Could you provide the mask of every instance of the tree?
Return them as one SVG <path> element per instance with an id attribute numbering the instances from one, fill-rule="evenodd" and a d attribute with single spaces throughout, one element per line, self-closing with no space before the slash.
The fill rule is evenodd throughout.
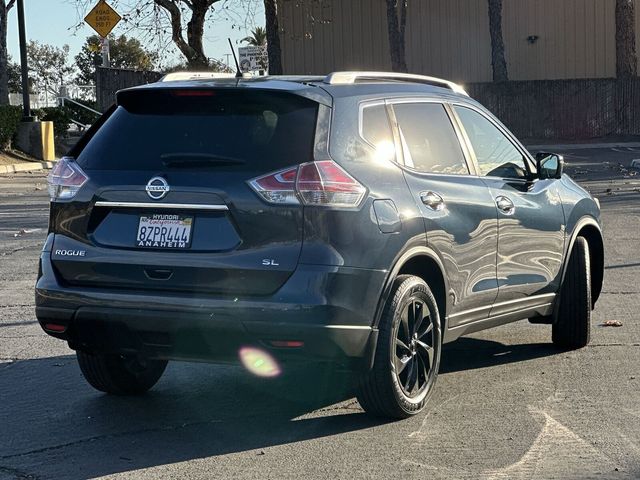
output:
<path id="1" fill-rule="evenodd" d="M 268 56 L 269 74 L 274 75 L 279 75 L 283 74 L 279 29 L 276 0 L 264 0 L 267 49 Z"/>
<path id="2" fill-rule="evenodd" d="M 27 55 L 30 69 L 35 87 L 39 92 L 43 92 L 48 99 L 49 94 L 60 95 L 63 86 L 68 83 L 73 72 L 73 67 L 68 64 L 69 50 L 69 46 L 65 45 L 61 48 L 35 41 L 30 41 L 27 46 Z"/>
<path id="3" fill-rule="evenodd" d="M 267 43 L 267 37 L 265 28 L 258 26 L 251 31 L 251 35 L 244 38 L 240 41 L 247 43 L 252 46 L 265 46 Z"/>
<path id="4" fill-rule="evenodd" d="M 156 64 L 158 55 L 143 48 L 139 40 L 121 35 L 117 37 L 109 35 L 110 63 L 112 67 L 117 68 L 148 71 L 153 70 Z M 99 35 L 90 35 L 85 41 L 80 52 L 75 57 L 75 63 L 79 71 L 78 78 L 79 83 L 86 85 L 95 83 L 95 78 L 96 66 L 102 64 L 101 41 Z"/>
<path id="5" fill-rule="evenodd" d="M 490 36 L 491 40 L 492 69 L 494 82 L 508 81 L 508 74 L 505 56 L 505 50 L 502 29 L 502 0 L 488 0 Z"/>
<path id="6" fill-rule="evenodd" d="M 7 38 L 8 14 L 12 7 L 14 6 L 15 0 L 9 0 L 8 3 L 4 0 L 0 0 L 0 105 L 6 105 L 9 103 L 8 94 L 8 61 Z"/>
<path id="7" fill-rule="evenodd" d="M 10 55 L 8 58 L 8 66 L 7 70 L 8 80 L 8 93 L 22 93 L 21 72 L 21 68 L 19 64 L 13 62 Z"/>
<path id="8" fill-rule="evenodd" d="M 407 0 L 386 0 L 389 44 L 392 70 L 396 72 L 408 72 L 406 61 L 405 48 L 405 35 L 407 15 Z"/>
<path id="9" fill-rule="evenodd" d="M 245 20 L 253 14 L 257 0 L 120 0 L 113 2 L 122 18 L 122 24 L 117 28 L 124 28 L 125 32 L 135 32 L 142 42 L 155 44 L 160 52 L 166 51 L 172 42 L 185 59 L 190 69 L 203 69 L 211 66 L 211 59 L 207 57 L 203 45 L 203 39 L 205 23 L 210 24 L 218 17 L 233 21 L 233 28 L 241 29 L 241 22 L 242 12 L 246 13 Z M 78 17 L 77 29 L 84 25 L 83 18 L 95 4 L 95 0 L 68 0 L 76 5 Z"/>
<path id="10" fill-rule="evenodd" d="M 638 61 L 636 52 L 635 31 L 635 0 L 616 0 L 615 15 L 616 32 L 615 36 L 616 40 L 616 73 L 619 78 L 633 77 L 637 75 L 637 65 Z"/>

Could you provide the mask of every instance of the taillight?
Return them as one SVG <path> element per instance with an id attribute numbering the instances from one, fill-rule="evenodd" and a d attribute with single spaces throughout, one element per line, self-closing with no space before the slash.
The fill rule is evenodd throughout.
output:
<path id="1" fill-rule="evenodd" d="M 62 200 L 73 198 L 79 190 L 88 180 L 87 176 L 72 158 L 64 157 L 58 161 L 48 176 L 48 189 L 51 201 Z"/>
<path id="2" fill-rule="evenodd" d="M 354 207 L 359 205 L 366 192 L 366 188 L 362 185 L 337 164 L 331 160 L 324 160 L 304 164 L 275 172 L 252 180 L 248 184 L 264 199 L 268 202 L 278 204 L 297 204 L 340 207 Z"/>

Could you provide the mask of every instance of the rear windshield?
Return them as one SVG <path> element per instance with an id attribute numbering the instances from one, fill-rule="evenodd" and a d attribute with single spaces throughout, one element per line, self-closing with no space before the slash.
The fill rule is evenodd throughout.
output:
<path id="1" fill-rule="evenodd" d="M 124 92 L 118 98 L 119 105 L 83 148 L 76 161 L 86 170 L 162 170 L 195 165 L 199 168 L 269 171 L 312 160 L 314 136 L 318 106 L 315 102 L 292 94 L 269 91 L 207 90 L 179 90 L 140 91 Z"/>

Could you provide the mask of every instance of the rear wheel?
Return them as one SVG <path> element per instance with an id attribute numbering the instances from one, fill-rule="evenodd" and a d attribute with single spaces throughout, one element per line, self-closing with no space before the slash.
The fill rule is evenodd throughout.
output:
<path id="1" fill-rule="evenodd" d="M 77 359 L 81 370 L 88 383 L 96 389 L 107 393 L 119 395 L 136 395 L 144 393 L 154 386 L 163 374 L 167 364 L 167 360 L 151 360 L 142 358 L 108 354 L 90 353 L 76 351 Z"/>
<path id="2" fill-rule="evenodd" d="M 439 366 L 441 350 L 441 329 L 439 313 L 435 298 L 426 283 L 419 276 L 401 275 L 395 280 L 390 298 L 381 317 L 378 342 L 373 368 L 362 380 L 359 386 L 357 397 L 364 410 L 373 415 L 396 418 L 406 418 L 421 411 L 426 404 L 435 384 Z"/>
<path id="3" fill-rule="evenodd" d="M 592 303 L 591 298 L 591 284 L 589 247 L 585 238 L 579 236 L 575 242 L 570 256 L 560 294 L 558 311 L 552 327 L 552 339 L 553 343 L 563 348 L 576 349 L 586 346 L 590 340 L 590 330 Z"/>

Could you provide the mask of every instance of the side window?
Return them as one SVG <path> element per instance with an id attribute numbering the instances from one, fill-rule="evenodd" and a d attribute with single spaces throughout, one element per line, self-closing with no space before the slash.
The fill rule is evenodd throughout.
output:
<path id="1" fill-rule="evenodd" d="M 395 161 L 396 160 L 393 136 L 385 105 L 378 105 L 364 106 L 362 114 L 362 137 L 376 149 L 376 158 Z"/>
<path id="2" fill-rule="evenodd" d="M 456 106 L 455 109 L 463 125 L 476 156 L 481 175 L 508 178 L 527 178 L 527 170 L 524 157 L 521 153 L 513 144 L 495 125 L 482 115 L 472 109 Z"/>
<path id="3" fill-rule="evenodd" d="M 416 170 L 427 173 L 454 174 L 469 174 L 462 149 L 448 114 L 442 104 L 434 103 L 400 103 L 393 106 L 405 152 L 405 165 Z"/>

